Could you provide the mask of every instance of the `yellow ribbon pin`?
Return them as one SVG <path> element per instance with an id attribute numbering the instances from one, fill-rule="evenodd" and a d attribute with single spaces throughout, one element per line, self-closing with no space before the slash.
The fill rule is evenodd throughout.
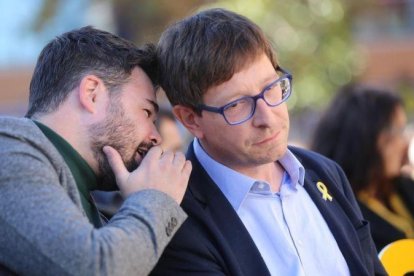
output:
<path id="1" fill-rule="evenodd" d="M 322 193 L 322 196 L 325 201 L 328 199 L 330 201 L 332 201 L 333 198 L 332 197 L 328 192 L 328 190 L 326 186 L 326 185 L 321 182 L 317 182 L 317 186 L 318 190 Z"/>

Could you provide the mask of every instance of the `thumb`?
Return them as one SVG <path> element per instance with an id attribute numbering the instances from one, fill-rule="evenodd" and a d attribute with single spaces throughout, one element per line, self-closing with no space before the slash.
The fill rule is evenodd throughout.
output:
<path id="1" fill-rule="evenodd" d="M 103 152 L 104 152 L 108 160 L 108 162 L 117 180 L 119 186 L 119 182 L 122 182 L 122 179 L 124 179 L 128 177 L 129 173 L 119 153 L 113 147 L 109 146 L 104 146 L 103 148 Z"/>

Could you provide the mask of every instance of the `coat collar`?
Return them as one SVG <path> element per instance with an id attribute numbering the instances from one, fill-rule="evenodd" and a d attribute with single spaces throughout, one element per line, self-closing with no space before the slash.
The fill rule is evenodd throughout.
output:
<path id="1" fill-rule="evenodd" d="M 244 274 L 249 275 L 270 275 L 270 274 L 254 242 L 235 211 L 218 187 L 212 180 L 203 168 L 195 156 L 192 143 L 190 143 L 187 153 L 187 158 L 192 162 L 193 170 L 190 178 L 189 187 L 187 191 L 203 205 L 205 210 L 211 215 L 211 219 L 221 228 L 217 229 L 217 235 L 222 235 L 223 239 L 230 245 L 229 249 L 237 255 L 237 259 Z M 347 262 L 351 275 L 369 275 L 363 264 L 363 254 L 360 243 L 356 242 L 360 238 L 355 230 L 365 226 L 360 217 L 355 213 L 354 208 L 347 200 L 336 184 L 330 183 L 333 177 L 328 177 L 324 171 L 321 179 L 321 174 L 309 169 L 306 169 L 307 165 L 298 155 L 295 150 L 290 148 L 298 159 L 305 166 L 305 176 L 304 187 L 312 199 L 324 218 L 333 234 L 344 257 Z M 319 181 L 323 182 L 334 199 L 330 201 L 324 199 L 321 192 L 316 185 Z M 185 198 L 183 202 L 184 210 L 186 203 Z M 369 236 L 369 227 L 367 234 Z"/>

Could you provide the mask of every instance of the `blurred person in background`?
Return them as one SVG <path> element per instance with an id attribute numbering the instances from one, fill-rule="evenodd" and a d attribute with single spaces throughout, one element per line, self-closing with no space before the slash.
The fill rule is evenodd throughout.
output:
<path id="1" fill-rule="evenodd" d="M 414 182 L 407 176 L 402 174 L 401 169 L 407 163 L 408 141 L 404 134 L 407 119 L 402 100 L 398 95 L 389 91 L 361 85 L 351 84 L 341 88 L 322 117 L 316 128 L 310 148 L 336 161 L 344 170 L 356 195 L 364 217 L 370 222 L 372 235 L 378 251 L 388 244 L 396 240 L 406 238 L 414 238 Z"/>
<path id="2" fill-rule="evenodd" d="M 60 35 L 47 44 L 39 56 L 30 85 L 29 107 L 25 118 L 0 117 L 0 274 L 37 275 L 147 275 L 155 264 L 164 248 L 187 217 L 179 205 L 187 185 L 191 166 L 182 153 L 163 152 L 160 146 L 161 138 L 155 126 L 158 108 L 154 86 L 157 80 L 155 52 L 153 46 L 138 48 L 128 41 L 106 32 L 88 26 Z M 119 189 L 125 200 L 118 213 L 107 222 L 102 219 L 90 195 L 91 190 L 112 190 Z"/>

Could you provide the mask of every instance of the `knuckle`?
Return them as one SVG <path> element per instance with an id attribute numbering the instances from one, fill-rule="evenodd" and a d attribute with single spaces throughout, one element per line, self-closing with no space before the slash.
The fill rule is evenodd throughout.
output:
<path id="1" fill-rule="evenodd" d="M 163 156 L 166 158 L 172 157 L 174 153 L 171 151 L 167 150 L 167 151 L 163 153 Z"/>

